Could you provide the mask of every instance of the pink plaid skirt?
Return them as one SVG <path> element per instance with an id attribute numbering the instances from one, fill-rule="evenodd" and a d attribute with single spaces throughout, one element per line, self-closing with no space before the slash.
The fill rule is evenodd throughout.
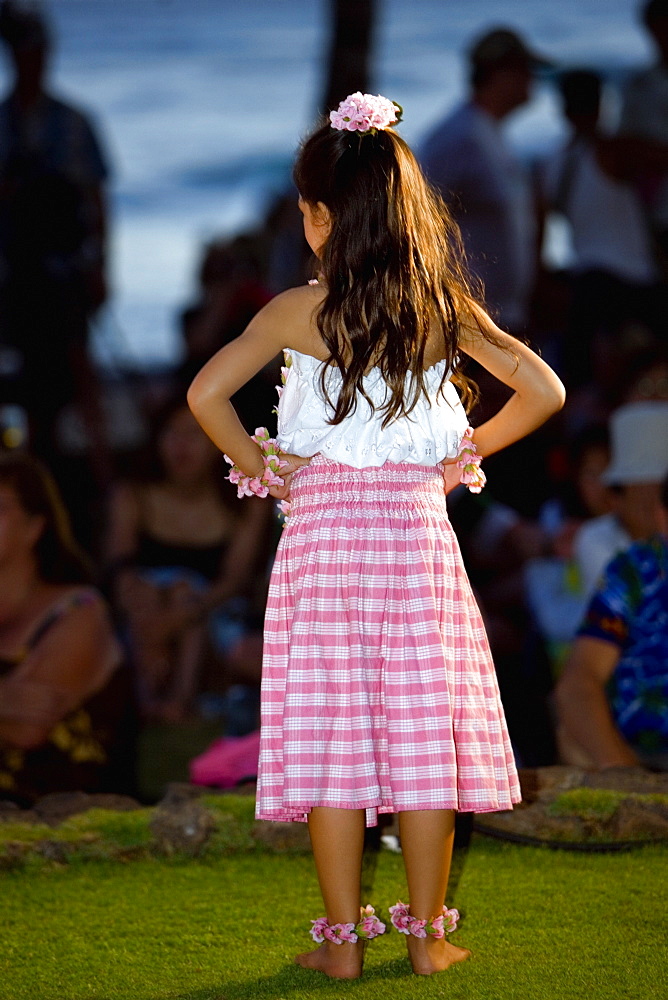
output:
<path id="1" fill-rule="evenodd" d="M 481 812 L 509 809 L 520 797 L 517 776 L 487 639 L 447 514 L 440 468 L 405 464 L 357 469 L 317 456 L 292 477 L 292 510 L 277 551 L 266 610 L 262 697 L 261 743 L 256 814 L 259 819 L 304 821 L 312 806 L 366 809 L 367 825 L 376 825 L 378 813 L 433 809 Z"/>

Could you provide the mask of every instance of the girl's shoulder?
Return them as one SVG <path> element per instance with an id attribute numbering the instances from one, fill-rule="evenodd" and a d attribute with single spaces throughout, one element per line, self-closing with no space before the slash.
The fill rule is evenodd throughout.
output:
<path id="1" fill-rule="evenodd" d="M 323 357 L 328 353 L 324 347 L 317 327 L 317 313 L 325 298 L 327 292 L 318 284 L 307 284 L 285 290 L 270 300 L 257 315 L 250 325 L 260 330 L 264 326 L 269 330 L 278 329 L 285 332 L 285 340 L 283 346 L 303 352 Z"/>
<path id="2" fill-rule="evenodd" d="M 262 312 L 273 312 L 294 313 L 296 318 L 306 318 L 311 319 L 315 310 L 321 305 L 327 293 L 320 284 L 309 284 L 293 287 L 281 292 L 272 298 L 263 308 Z"/>

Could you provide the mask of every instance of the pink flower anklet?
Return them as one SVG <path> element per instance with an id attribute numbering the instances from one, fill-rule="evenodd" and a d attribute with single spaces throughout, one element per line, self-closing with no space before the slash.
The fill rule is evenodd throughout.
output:
<path id="1" fill-rule="evenodd" d="M 389 908 L 392 924 L 396 930 L 405 935 L 411 934 L 421 939 L 431 935 L 435 938 L 443 938 L 445 933 L 455 932 L 459 918 L 459 912 L 455 909 L 448 909 L 443 905 L 442 913 L 430 920 L 419 920 L 410 914 L 408 905 L 398 901 L 396 905 Z"/>
<path id="2" fill-rule="evenodd" d="M 325 916 L 312 922 L 311 935 L 315 943 L 322 943 L 325 939 L 337 945 L 344 942 L 356 943 L 359 938 L 370 940 L 384 933 L 386 927 L 375 914 L 375 910 L 370 904 L 360 909 L 360 920 L 357 924 L 351 923 L 345 923 L 329 924 Z"/>

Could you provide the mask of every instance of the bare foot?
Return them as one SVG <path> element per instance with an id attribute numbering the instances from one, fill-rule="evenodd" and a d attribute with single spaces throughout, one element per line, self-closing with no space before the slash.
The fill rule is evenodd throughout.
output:
<path id="1" fill-rule="evenodd" d="M 444 971 L 452 965 L 470 958 L 471 953 L 469 950 L 452 945 L 445 938 L 439 939 L 429 937 L 422 939 L 409 935 L 407 939 L 407 945 L 413 972 L 420 975 L 430 975 L 434 973 Z"/>
<path id="2" fill-rule="evenodd" d="M 355 944 L 343 941 L 340 945 L 325 941 L 315 950 L 297 955 L 294 961 L 304 968 L 320 971 L 333 978 L 346 979 L 352 979 L 359 978 L 362 973 L 364 946 L 365 942 L 360 940 Z"/>

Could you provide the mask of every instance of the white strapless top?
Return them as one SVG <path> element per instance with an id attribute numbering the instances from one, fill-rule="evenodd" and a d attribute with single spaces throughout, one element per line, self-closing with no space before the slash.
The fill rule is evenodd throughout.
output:
<path id="1" fill-rule="evenodd" d="M 376 407 L 373 412 L 364 397 L 358 397 L 356 410 L 337 425 L 327 423 L 332 412 L 320 390 L 320 360 L 290 349 L 292 360 L 278 406 L 278 442 L 282 451 L 309 458 L 318 453 L 340 463 L 359 468 L 382 465 L 386 462 L 432 465 L 447 457 L 452 459 L 458 455 L 468 419 L 455 387 L 449 380 L 438 393 L 446 362 L 442 360 L 424 372 L 428 396 L 422 395 L 410 415 L 397 418 L 383 429 L 381 425 L 385 414 L 380 408 L 386 400 L 388 391 L 379 369 L 373 368 L 364 378 L 364 388 Z M 336 401 L 341 383 L 341 374 L 332 367 L 327 374 L 329 396 Z"/>

